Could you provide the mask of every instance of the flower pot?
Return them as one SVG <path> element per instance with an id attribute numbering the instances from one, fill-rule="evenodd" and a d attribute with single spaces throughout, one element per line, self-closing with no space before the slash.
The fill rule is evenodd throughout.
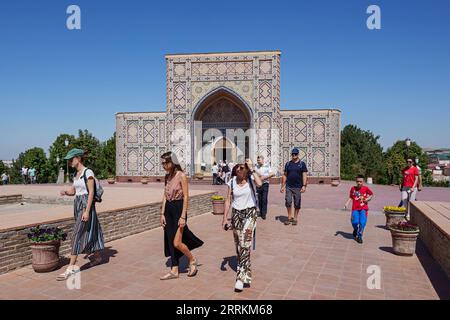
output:
<path id="1" fill-rule="evenodd" d="M 416 241 L 419 234 L 419 230 L 415 231 L 404 231 L 396 229 L 390 228 L 392 239 L 392 244 L 394 253 L 398 255 L 405 256 L 410 256 L 414 255 L 416 247 Z"/>
<path id="2" fill-rule="evenodd" d="M 150 179 L 144 178 L 142 178 L 141 181 L 142 184 L 148 184 L 149 180 Z"/>
<path id="3" fill-rule="evenodd" d="M 388 228 L 392 225 L 397 224 L 400 222 L 405 222 L 406 220 L 405 215 L 406 213 L 397 212 L 389 211 L 384 211 L 386 218 L 386 227 Z"/>
<path id="4" fill-rule="evenodd" d="M 224 213 L 224 208 L 225 200 L 212 200 L 213 208 L 213 214 L 216 215 L 223 215 Z"/>
<path id="5" fill-rule="evenodd" d="M 56 269 L 59 265 L 59 251 L 61 240 L 56 241 L 40 242 L 35 242 L 30 246 L 32 253 L 32 266 L 35 272 L 41 273 L 44 272 L 50 272 Z"/>
<path id="6" fill-rule="evenodd" d="M 108 178 L 107 180 L 108 184 L 114 184 L 115 182 L 115 178 Z"/>
<path id="7" fill-rule="evenodd" d="M 331 182 L 331 186 L 336 187 L 338 187 L 340 185 L 340 181 L 336 179 L 333 179 Z"/>
<path id="8" fill-rule="evenodd" d="M 203 174 L 196 174 L 195 177 L 196 179 L 201 180 L 205 177 L 204 176 Z"/>

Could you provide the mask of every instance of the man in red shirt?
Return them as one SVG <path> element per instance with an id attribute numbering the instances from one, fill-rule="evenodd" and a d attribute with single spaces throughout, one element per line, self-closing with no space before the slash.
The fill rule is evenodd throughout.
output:
<path id="1" fill-rule="evenodd" d="M 417 167 L 413 166 L 413 159 L 407 159 L 407 166 L 402 171 L 402 175 L 403 177 L 401 186 L 400 186 L 402 202 L 405 208 L 409 208 L 409 201 L 415 201 L 419 179 L 419 171 Z M 409 216 L 409 211 L 408 214 Z"/>
<path id="2" fill-rule="evenodd" d="M 356 179 L 356 186 L 353 186 L 350 191 L 349 198 L 344 206 L 345 211 L 351 201 L 352 203 L 352 213 L 351 222 L 354 230 L 353 235 L 356 241 L 361 244 L 363 243 L 362 237 L 365 226 L 366 226 L 369 207 L 368 208 L 368 203 L 373 197 L 373 192 L 366 186 L 364 186 L 364 178 L 362 175 L 358 175 Z"/>

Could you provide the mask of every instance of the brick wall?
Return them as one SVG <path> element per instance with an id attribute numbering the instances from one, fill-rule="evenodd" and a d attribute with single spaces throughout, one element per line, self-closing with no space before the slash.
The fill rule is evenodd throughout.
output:
<path id="1" fill-rule="evenodd" d="M 411 204 L 410 212 L 411 220 L 413 223 L 418 225 L 420 229 L 419 237 L 425 244 L 428 250 L 434 259 L 441 267 L 450 279 L 450 231 L 447 223 L 447 227 L 446 229 L 444 223 L 437 223 L 428 217 L 426 213 L 422 212 L 426 210 L 420 202 L 416 202 Z"/>
<path id="2" fill-rule="evenodd" d="M 147 205 L 99 213 L 99 218 L 103 231 L 106 243 L 108 242 L 141 232 L 159 227 L 159 215 L 161 202 Z M 0 230 L 0 274 L 6 273 L 15 269 L 31 264 L 32 256 L 31 254 L 30 243 L 27 238 L 27 234 L 34 225 L 4 230 Z M 212 212 L 212 203 L 210 198 L 216 192 L 211 192 L 206 194 L 193 196 L 190 197 L 188 216 L 190 217 Z M 74 223 L 73 219 L 63 219 L 46 223 L 41 223 L 40 226 L 59 227 L 68 233 L 68 239 L 61 244 L 60 254 L 62 256 L 70 254 L 70 239 Z"/>
<path id="3" fill-rule="evenodd" d="M 20 194 L 18 195 L 10 195 L 0 196 L 0 205 L 13 203 L 17 203 L 22 201 L 22 195 Z"/>

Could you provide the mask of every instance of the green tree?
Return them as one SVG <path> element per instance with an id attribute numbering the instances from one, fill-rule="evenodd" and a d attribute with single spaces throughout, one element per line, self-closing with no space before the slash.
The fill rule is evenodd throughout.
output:
<path id="1" fill-rule="evenodd" d="M 79 148 L 84 150 L 87 155 L 85 165 L 94 171 L 98 175 L 101 170 L 101 162 L 102 150 L 100 141 L 95 137 L 87 130 L 79 130 L 78 136 L 74 141 L 69 144 L 69 149 L 74 148 Z"/>
<path id="2" fill-rule="evenodd" d="M 372 177 L 375 182 L 380 183 L 384 182 L 385 178 L 385 167 L 383 161 L 383 149 L 379 143 L 379 136 L 375 136 L 372 132 L 363 130 L 354 125 L 348 125 L 342 130 L 341 137 L 341 178 L 349 180 L 353 180 L 357 174 L 361 174 L 367 177 Z"/>
<path id="3" fill-rule="evenodd" d="M 49 148 L 49 157 L 48 161 L 49 175 L 48 181 L 52 183 L 55 183 L 57 179 L 59 171 L 59 168 L 63 168 L 66 176 L 67 172 L 67 163 L 63 160 L 75 139 L 74 135 L 64 134 L 60 134 Z M 65 143 L 67 138 L 69 144 L 66 148 Z M 57 161 L 59 157 L 59 164 Z"/>
<path id="4" fill-rule="evenodd" d="M 49 169 L 45 152 L 42 148 L 35 147 L 26 151 L 23 156 L 23 165 L 29 168 L 35 168 L 37 172 L 37 181 L 40 183 L 48 183 Z"/>
<path id="5" fill-rule="evenodd" d="M 418 164 L 422 169 L 422 174 L 427 171 L 428 157 L 423 151 L 421 147 L 415 142 L 411 142 L 409 148 L 404 140 L 400 140 L 395 142 L 393 146 L 388 149 L 385 154 L 385 159 L 387 172 L 388 184 L 401 184 L 402 178 L 402 169 L 406 167 L 406 161 L 409 157 L 414 160 L 417 159 L 419 160 Z"/>
<path id="6" fill-rule="evenodd" d="M 24 182 L 21 174 L 21 170 L 24 164 L 24 153 L 20 153 L 17 159 L 13 159 L 11 168 L 9 169 L 10 181 L 11 184 L 19 184 Z"/>
<path id="7" fill-rule="evenodd" d="M 0 160 L 0 175 L 4 173 L 4 172 L 8 172 L 7 168 L 3 161 Z"/>
<path id="8" fill-rule="evenodd" d="M 116 160 L 116 134 L 114 133 L 112 137 L 108 140 L 102 144 L 101 155 L 99 163 L 101 170 L 99 173 L 99 178 L 104 179 L 110 176 L 115 176 Z"/>

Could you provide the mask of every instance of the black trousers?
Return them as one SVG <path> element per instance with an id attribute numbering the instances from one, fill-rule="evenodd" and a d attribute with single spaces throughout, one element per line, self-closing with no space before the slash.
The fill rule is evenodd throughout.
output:
<path id="1" fill-rule="evenodd" d="M 261 217 L 266 217 L 267 213 L 268 202 L 269 184 L 267 183 L 263 183 L 263 185 L 261 187 L 257 188 L 258 198 L 259 209 Z"/>
<path id="2" fill-rule="evenodd" d="M 183 253 L 174 247 L 174 242 L 175 236 L 178 230 L 178 223 L 182 213 L 183 204 L 183 200 L 177 200 L 173 201 L 166 201 L 165 209 L 164 213 L 166 221 L 166 225 L 164 229 L 164 248 L 166 257 L 171 257 L 171 267 L 179 266 L 179 260 L 183 255 Z M 187 225 L 187 218 L 186 220 L 186 224 L 184 228 L 183 227 L 182 241 L 189 249 L 190 251 L 203 245 L 203 241 L 196 237 L 189 229 Z"/>

